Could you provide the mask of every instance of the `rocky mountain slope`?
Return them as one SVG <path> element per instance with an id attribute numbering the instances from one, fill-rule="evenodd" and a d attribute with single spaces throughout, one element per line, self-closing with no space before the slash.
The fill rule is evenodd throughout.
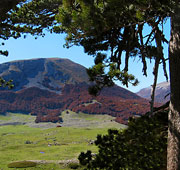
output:
<path id="1" fill-rule="evenodd" d="M 16 61 L 5 63 L 0 65 L 0 76 L 7 80 L 12 79 L 15 86 L 14 90 L 0 89 L 0 114 L 5 114 L 8 112 L 22 113 L 36 115 L 36 122 L 46 122 L 50 121 L 52 122 L 63 121 L 60 116 L 62 111 L 67 110 L 71 110 L 75 112 L 83 112 L 89 114 L 108 114 L 114 116 L 118 122 L 124 123 L 126 124 L 129 116 L 136 116 L 144 114 L 145 112 L 149 110 L 149 105 L 148 101 L 129 91 L 118 86 L 104 89 L 99 96 L 95 97 L 88 94 L 88 88 L 90 84 L 86 72 L 86 68 L 67 59 L 51 58 L 47 59 L 39 59 Z"/>
<path id="2" fill-rule="evenodd" d="M 157 84 L 157 85 L 155 93 L 155 102 L 164 103 L 165 103 L 170 100 L 170 83 L 168 82 L 164 82 Z M 150 100 L 151 92 L 151 87 L 146 87 L 148 88 L 144 88 L 142 89 L 138 92 L 135 94 L 139 95 L 139 96 L 144 98 Z"/>
<path id="3" fill-rule="evenodd" d="M 34 87 L 38 87 L 38 88 L 59 93 L 61 92 L 61 88 L 63 88 L 65 84 L 72 84 L 84 82 L 88 82 L 88 78 L 86 72 L 86 68 L 82 66 L 67 59 L 63 59 L 53 58 L 47 59 L 41 58 L 39 59 L 25 60 L 9 62 L 2 64 L 0 64 L 0 77 L 2 77 L 6 80 L 13 79 L 13 83 L 15 86 L 13 90 L 13 91 L 17 91 L 25 88 Z"/>

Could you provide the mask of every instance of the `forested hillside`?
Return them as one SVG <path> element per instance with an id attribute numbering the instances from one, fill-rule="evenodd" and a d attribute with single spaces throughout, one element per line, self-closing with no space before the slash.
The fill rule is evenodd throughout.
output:
<path id="1" fill-rule="evenodd" d="M 143 114 L 149 110 L 149 103 L 148 101 L 125 89 L 115 85 L 114 87 L 103 89 L 101 93 L 97 97 L 89 95 L 88 88 L 90 85 L 86 72 L 86 68 L 69 60 L 53 58 L 54 59 L 40 59 L 16 61 L 0 65 L 1 75 L 3 78 L 8 79 L 13 78 L 15 87 L 11 90 L 1 89 L 0 94 L 0 114 L 6 114 L 6 112 L 11 112 L 37 115 L 36 122 L 49 122 L 47 121 L 55 122 L 62 121 L 60 116 L 62 111 L 70 109 L 75 112 L 83 112 L 89 114 L 107 114 L 116 117 L 116 121 L 126 124 L 129 116 L 137 116 Z"/>

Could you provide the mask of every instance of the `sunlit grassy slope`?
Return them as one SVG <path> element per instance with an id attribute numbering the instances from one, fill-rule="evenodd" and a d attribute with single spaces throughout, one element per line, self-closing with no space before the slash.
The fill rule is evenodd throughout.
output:
<path id="1" fill-rule="evenodd" d="M 50 168 L 56 170 L 63 169 L 68 170 L 70 169 L 63 164 L 55 164 L 60 160 L 66 160 L 77 159 L 80 152 L 88 150 L 92 150 L 93 152 L 97 152 L 96 146 L 90 144 L 90 141 L 96 139 L 97 134 L 106 134 L 109 128 L 120 128 L 125 127 L 113 121 L 113 118 L 109 116 L 97 115 L 88 115 L 81 113 L 77 114 L 69 111 L 68 115 L 66 111 L 62 113 L 63 121 L 62 127 L 57 127 L 56 128 L 57 124 L 47 123 L 43 123 L 37 124 L 33 123 L 35 118 L 31 116 L 27 115 L 15 114 L 9 114 L 10 117 L 0 116 L 0 168 L 4 170 L 10 170 L 6 167 L 10 162 L 28 160 L 47 160 L 52 164 L 40 164 L 36 167 L 30 168 L 25 168 L 23 169 L 36 170 L 50 170 Z M 11 125 L 1 126 L 1 125 L 5 123 L 9 123 L 13 124 L 13 122 L 20 122 L 25 124 L 23 125 Z M 53 164 L 48 160 L 54 160 Z"/>

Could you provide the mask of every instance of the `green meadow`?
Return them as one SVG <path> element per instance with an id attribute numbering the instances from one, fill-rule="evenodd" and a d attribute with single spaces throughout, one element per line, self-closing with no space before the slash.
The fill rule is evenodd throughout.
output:
<path id="1" fill-rule="evenodd" d="M 105 115 L 88 115 L 81 113 L 77 114 L 69 111 L 68 114 L 65 110 L 62 115 L 64 122 L 60 125 L 63 127 L 56 127 L 60 124 L 47 123 L 43 123 L 35 124 L 34 121 L 35 117 L 29 116 L 31 115 L 13 114 L 9 113 L 8 116 L 0 116 L 0 169 L 3 170 L 17 169 L 36 170 L 58 170 L 62 169 L 66 170 L 75 169 L 81 169 L 81 167 L 78 167 L 78 156 L 82 151 L 91 150 L 95 153 L 97 152 L 97 147 L 92 143 L 96 138 L 97 134 L 106 134 L 109 128 L 118 128 L 116 129 L 124 128 L 124 126 L 114 122 L 113 117 Z M 37 163 L 36 167 L 22 168 L 8 168 L 8 164 L 13 163 L 18 161 L 31 161 Z M 8 126 L 3 124 L 8 123 Z"/>

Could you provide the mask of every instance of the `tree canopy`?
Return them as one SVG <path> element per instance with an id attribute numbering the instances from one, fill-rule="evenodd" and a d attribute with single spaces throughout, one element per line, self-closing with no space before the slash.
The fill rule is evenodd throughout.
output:
<path id="1" fill-rule="evenodd" d="M 162 1 L 146 0 L 135 0 L 131 1 L 117 0 L 80 0 L 72 1 L 64 0 L 62 6 L 60 6 L 58 15 L 56 17 L 57 21 L 60 22 L 60 29 L 67 33 L 66 40 L 66 47 L 70 47 L 73 45 L 79 45 L 83 46 L 86 53 L 95 57 L 95 65 L 87 71 L 91 81 L 95 82 L 95 85 L 89 88 L 90 93 L 95 95 L 105 86 L 111 86 L 114 84 L 114 80 L 118 80 L 128 87 L 128 84 L 136 85 L 139 83 L 137 78 L 133 75 L 128 73 L 129 67 L 129 59 L 132 58 L 139 57 L 142 62 L 142 69 L 143 75 L 147 76 L 147 59 L 154 59 L 155 63 L 153 72 L 154 76 L 153 90 L 151 97 L 151 110 L 153 113 L 153 107 L 155 92 L 155 88 L 157 83 L 158 71 L 160 63 L 162 63 L 165 77 L 168 81 L 168 75 L 166 69 L 166 59 L 163 53 L 163 44 L 168 42 L 164 34 L 164 24 L 173 12 L 175 1 L 167 0 Z M 149 31 L 145 33 L 144 29 L 148 27 Z"/>
<path id="2" fill-rule="evenodd" d="M 2 15 L 0 28 L 1 30 L 0 38 L 5 40 L 11 37 L 17 38 L 21 36 L 21 33 L 30 33 L 34 35 L 39 35 L 44 36 L 43 30 L 46 28 L 52 32 L 60 33 L 64 32 L 67 33 L 66 42 L 66 47 L 70 47 L 73 45 L 80 45 L 84 47 L 85 52 L 95 57 L 95 66 L 89 69 L 88 72 L 91 81 L 93 81 L 97 84 L 91 88 L 90 91 L 95 94 L 105 86 L 111 86 L 114 84 L 114 80 L 120 80 L 122 84 L 128 86 L 128 82 L 134 85 L 138 85 L 138 81 L 132 74 L 128 74 L 129 66 L 129 58 L 138 57 L 140 58 L 143 64 L 142 72 L 147 77 L 147 59 L 155 59 L 155 65 L 153 73 L 155 75 L 155 79 L 153 87 L 155 88 L 159 64 L 162 63 L 166 79 L 168 79 L 166 68 L 166 60 L 163 54 L 163 43 L 168 43 L 164 34 L 164 24 L 173 11 L 176 1 L 168 0 L 157 1 L 151 0 L 135 0 L 131 1 L 117 0 L 43 0 L 17 0 L 15 1 L 9 0 L 4 3 L 0 9 Z M 144 32 L 144 28 L 148 26 L 150 30 L 146 35 Z M 1 54 L 8 56 L 8 52 L 0 50 Z M 122 63 L 124 63 L 123 69 L 122 67 Z"/>
<path id="3" fill-rule="evenodd" d="M 95 56 L 95 66 L 88 71 L 92 81 L 96 81 L 99 87 L 107 85 L 115 79 L 122 81 L 123 84 L 127 86 L 129 82 L 135 85 L 138 83 L 134 76 L 128 74 L 128 68 L 129 58 L 136 57 L 140 57 L 143 64 L 143 74 L 147 76 L 147 69 L 146 58 L 151 59 L 155 59 L 163 63 L 165 76 L 167 78 L 165 58 L 162 51 L 164 42 L 168 43 L 163 32 L 164 30 L 163 26 L 167 18 L 171 15 L 173 5 L 171 1 L 154 1 L 152 0 L 148 1 L 138 0 L 134 1 L 114 0 L 90 0 L 86 1 L 80 0 L 73 1 L 63 0 L 63 6 L 60 7 L 58 16 L 55 18 L 61 23 L 60 28 L 67 33 L 66 42 L 66 46 L 69 47 L 73 45 L 79 45 L 83 46 L 86 53 Z M 151 31 L 146 34 L 143 32 L 146 25 L 150 27 Z M 110 51 L 110 55 L 108 56 L 103 52 Z M 121 68 L 121 63 L 125 63 L 125 67 Z M 109 72 L 105 71 L 107 67 Z M 122 62 L 123 58 L 125 62 Z"/>
<path id="4" fill-rule="evenodd" d="M 2 0 L 0 3 L 0 16 L 1 14 L 0 23 L 0 37 L 1 41 L 3 40 L 7 40 L 12 37 L 13 38 L 18 38 L 22 36 L 26 37 L 26 34 L 29 33 L 35 36 L 37 35 L 40 36 L 44 36 L 43 30 L 48 28 L 48 30 L 52 29 L 52 25 L 54 26 L 56 25 L 55 16 L 58 12 L 58 8 L 61 3 L 61 0 L 44 0 L 38 1 L 32 0 Z M 0 50 L 0 54 L 3 55 L 8 56 L 8 51 L 4 51 Z M 4 41 L 0 44 L 3 45 L 5 44 Z"/>

